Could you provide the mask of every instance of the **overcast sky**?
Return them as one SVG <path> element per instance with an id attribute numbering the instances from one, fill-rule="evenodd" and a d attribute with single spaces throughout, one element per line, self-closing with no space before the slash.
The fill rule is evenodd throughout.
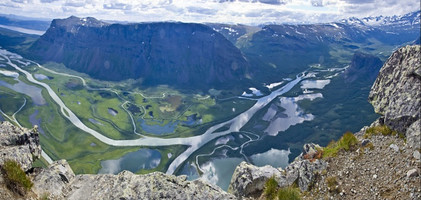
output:
<path id="1" fill-rule="evenodd" d="M 277 23 L 306 23 L 329 22 L 350 17 L 360 17 L 386 15 L 399 15 L 418 10 L 420 10 L 420 0 L 135 0 L 23 0 L 0 0 L 0 14 L 12 14 L 30 17 L 45 18 L 49 19 L 58 18 L 64 18 L 74 15 L 80 17 L 85 17 L 90 16 L 105 20 L 130 21 L 136 22 L 155 21 L 211 22 L 252 24 Z"/>

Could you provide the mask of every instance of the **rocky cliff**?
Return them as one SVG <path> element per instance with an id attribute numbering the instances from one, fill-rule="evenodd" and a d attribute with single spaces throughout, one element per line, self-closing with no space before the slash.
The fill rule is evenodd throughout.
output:
<path id="1" fill-rule="evenodd" d="M 276 169 L 270 166 L 258 167 L 243 162 L 236 168 L 228 190 L 239 198 L 247 198 L 251 196 L 257 198 L 267 198 L 262 193 L 265 187 L 265 183 L 270 177 L 274 177 L 279 187 L 298 186 L 302 193 L 302 198 L 309 199 L 421 199 L 421 177 L 419 176 L 421 167 L 420 154 L 420 111 L 421 90 L 420 61 L 420 45 L 402 47 L 393 53 L 381 69 L 377 78 L 371 90 L 369 98 L 377 113 L 382 115 L 379 119 L 355 134 L 355 140 L 352 144 L 348 144 L 350 140 L 341 139 L 336 143 L 332 143 L 325 147 L 312 144 L 304 144 L 303 153 L 284 169 Z M 369 63 L 375 63 L 373 59 L 368 59 Z M 332 150 L 339 150 L 333 154 L 332 154 Z"/>
<path id="2" fill-rule="evenodd" d="M 174 86 L 207 88 L 226 85 L 245 79 L 249 64 L 237 48 L 221 34 L 204 25 L 198 24 L 162 22 L 157 23 L 121 24 L 110 24 L 91 18 L 84 18 L 70 17 L 70 18 L 53 20 L 49 29 L 30 49 L 31 54 L 41 61 L 52 61 L 64 64 L 71 69 L 88 74 L 94 78 L 105 80 L 117 81 L 131 78 L 135 79 L 142 78 L 145 85 L 168 84 Z"/>

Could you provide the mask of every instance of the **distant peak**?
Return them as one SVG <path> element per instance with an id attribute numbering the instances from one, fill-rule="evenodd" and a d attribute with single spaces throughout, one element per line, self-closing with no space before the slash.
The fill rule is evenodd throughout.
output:
<path id="1" fill-rule="evenodd" d="M 100 27 L 109 25 L 108 23 L 98 20 L 97 19 L 92 17 L 81 18 L 72 15 L 72 16 L 69 17 L 64 19 L 54 19 L 51 25 L 51 27 L 65 27 L 66 31 L 70 32 L 74 32 L 77 31 L 77 27 L 83 26 L 90 27 Z"/>

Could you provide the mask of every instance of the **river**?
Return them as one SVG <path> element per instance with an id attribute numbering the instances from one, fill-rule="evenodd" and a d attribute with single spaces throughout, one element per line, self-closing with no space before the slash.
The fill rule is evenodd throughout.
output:
<path id="1" fill-rule="evenodd" d="M 225 122 L 213 126 L 207 129 L 206 132 L 201 135 L 184 138 L 163 138 L 151 137 L 142 135 L 142 137 L 138 139 L 128 140 L 113 140 L 88 127 L 70 110 L 53 90 L 50 86 L 35 79 L 32 74 L 13 63 L 10 59 L 22 59 L 19 55 L 11 53 L 0 48 L 0 56 L 4 57 L 9 65 L 25 75 L 28 81 L 34 84 L 44 87 L 53 100 L 57 103 L 64 117 L 65 117 L 73 124 L 80 129 L 90 134 L 102 142 L 112 146 L 158 146 L 181 145 L 190 146 L 182 153 L 170 164 L 166 173 L 169 174 L 173 174 L 178 167 L 186 161 L 193 153 L 212 140 L 225 135 L 235 132 L 239 132 L 242 127 L 252 118 L 255 113 L 264 107 L 278 96 L 282 95 L 290 90 L 302 80 L 309 77 L 307 73 L 302 73 L 282 87 L 270 93 L 269 95 L 256 99 L 256 103 L 250 108 L 237 116 Z M 224 131 L 216 132 L 215 131 L 224 126 L 229 126 L 229 129 Z"/>

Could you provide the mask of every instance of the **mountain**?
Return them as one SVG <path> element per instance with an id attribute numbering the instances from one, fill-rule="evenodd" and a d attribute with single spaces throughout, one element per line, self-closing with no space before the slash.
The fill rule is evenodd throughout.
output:
<path id="1" fill-rule="evenodd" d="M 401 16 L 364 18 L 363 19 L 353 18 L 348 19 L 338 22 L 319 24 L 309 24 L 295 25 L 291 24 L 269 25 L 264 26 L 261 30 L 249 35 L 248 33 L 246 41 L 243 37 L 239 37 L 236 42 L 238 48 L 245 54 L 252 66 L 258 66 L 257 69 L 261 71 L 253 74 L 262 75 L 264 71 L 275 70 L 277 73 L 265 74 L 263 79 L 276 79 L 276 76 L 282 75 L 286 75 L 304 70 L 311 64 L 338 65 L 337 60 L 351 60 L 355 51 L 359 51 L 374 54 L 384 54 L 381 59 L 386 59 L 390 52 L 384 52 L 385 49 L 392 49 L 403 44 L 415 43 L 420 36 L 420 12 L 418 11 Z"/>
<path id="2" fill-rule="evenodd" d="M 376 78 L 380 69 L 381 68 L 383 63 L 382 62 L 378 57 L 368 54 L 360 52 L 356 52 L 353 57 L 351 61 L 350 67 L 345 71 L 343 75 L 346 83 L 351 83 L 357 80 L 364 81 L 369 81 L 371 85 L 372 84 Z"/>
<path id="3" fill-rule="evenodd" d="M 79 18 L 73 17 L 53 20 L 50 27 L 44 35 L 32 45 L 29 51 L 36 59 L 45 62 L 52 61 L 65 64 L 69 68 L 88 74 L 92 77 L 103 80 L 116 81 L 142 78 L 144 85 L 168 84 L 185 88 L 193 87 L 197 88 L 226 87 L 230 86 L 234 83 L 245 79 L 249 67 L 248 63 L 240 51 L 221 34 L 204 25 L 199 24 L 163 22 L 159 23 L 117 24 L 110 24 L 91 18 Z"/>

